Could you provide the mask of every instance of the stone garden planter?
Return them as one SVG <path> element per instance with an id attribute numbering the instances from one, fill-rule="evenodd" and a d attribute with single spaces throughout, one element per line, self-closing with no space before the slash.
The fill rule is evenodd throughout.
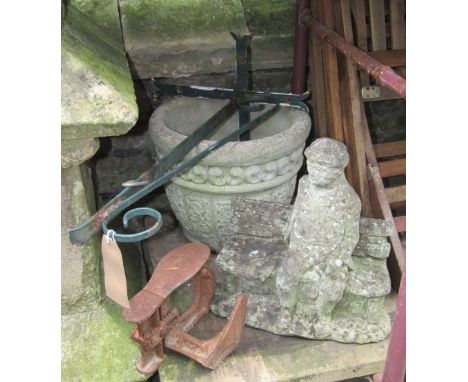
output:
<path id="1" fill-rule="evenodd" d="M 237 197 L 285 203 L 289 203 L 293 195 L 296 181 L 296 175 L 303 162 L 303 150 L 311 125 L 310 116 L 301 110 L 284 107 L 272 118 L 252 131 L 250 141 L 228 143 L 204 159 L 185 173 L 173 178 L 166 186 L 166 192 L 172 208 L 181 224 L 185 234 L 191 240 L 205 243 L 218 252 L 221 247 L 223 238 L 231 234 L 230 220 L 232 216 L 231 199 Z M 227 101 L 182 97 L 177 97 L 156 108 L 150 120 L 150 133 L 156 149 L 157 157 L 161 158 L 223 106 Z M 217 140 L 237 128 L 237 113 L 225 123 L 210 139 Z M 213 141 L 204 140 L 187 156 L 189 157 L 211 145 Z"/>

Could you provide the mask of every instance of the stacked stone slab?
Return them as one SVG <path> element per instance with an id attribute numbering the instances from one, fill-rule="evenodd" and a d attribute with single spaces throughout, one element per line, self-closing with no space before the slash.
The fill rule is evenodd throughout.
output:
<path id="1" fill-rule="evenodd" d="M 280 310 L 279 303 L 276 292 L 275 281 L 278 267 L 287 252 L 287 245 L 283 238 L 284 227 L 291 216 L 291 206 L 279 203 L 242 199 L 232 199 L 233 215 L 232 224 L 236 232 L 233 236 L 225 240 L 221 251 L 216 258 L 215 267 L 217 282 L 216 295 L 210 308 L 214 313 L 227 318 L 232 310 L 228 303 L 234 303 L 236 296 L 240 293 L 248 293 L 248 313 L 246 319 L 246 324 L 253 327 L 259 327 L 277 334 L 285 334 L 277 326 L 277 316 Z"/>
<path id="2" fill-rule="evenodd" d="M 245 34 L 250 32 L 256 34 L 252 44 L 252 55 L 251 64 L 253 70 L 292 67 L 294 40 L 294 26 L 295 0 L 274 1 L 268 0 L 150 0 L 119 0 L 125 47 L 135 69 L 134 76 L 141 78 L 160 77 L 184 77 L 196 74 L 221 73 L 235 70 L 235 43 L 229 32 Z"/>
<path id="3" fill-rule="evenodd" d="M 347 285 L 342 298 L 333 311 L 332 324 L 333 329 L 331 338 L 341 342 L 364 343 L 380 341 L 387 337 L 391 329 L 390 320 L 384 306 L 385 296 L 391 291 L 391 283 L 386 263 L 386 259 L 390 252 L 390 245 L 386 238 L 392 234 L 393 224 L 388 221 L 378 219 L 360 218 L 360 239 L 353 252 Z"/>
<path id="4" fill-rule="evenodd" d="M 279 326 L 280 307 L 275 282 L 279 266 L 288 253 L 288 247 L 281 235 L 291 212 L 291 206 L 265 202 L 234 199 L 234 217 L 233 221 L 237 234 L 225 241 L 223 247 L 216 260 L 217 284 L 216 294 L 211 307 L 212 312 L 223 317 L 228 317 L 236 296 L 240 293 L 248 293 L 248 312 L 246 320 L 247 325 L 283 335 L 297 335 L 302 337 L 318 339 L 328 339 L 348 343 L 365 343 L 381 341 L 387 337 L 391 329 L 390 320 L 385 308 L 385 298 L 391 290 L 390 279 L 386 264 L 390 249 L 387 239 L 393 229 L 393 223 L 384 220 L 365 218 L 359 218 L 359 240 L 347 265 L 348 270 L 345 276 L 345 287 L 339 300 L 331 312 L 331 328 L 329 337 L 321 337 L 307 329 L 317 319 L 307 304 L 298 304 L 295 315 L 295 320 L 289 328 Z M 312 297 L 317 294 L 311 283 L 304 282 L 300 293 Z"/>

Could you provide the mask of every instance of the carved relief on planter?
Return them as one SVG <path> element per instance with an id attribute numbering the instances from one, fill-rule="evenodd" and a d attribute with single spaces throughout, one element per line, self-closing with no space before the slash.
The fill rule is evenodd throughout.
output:
<path id="1" fill-rule="evenodd" d="M 258 192 L 243 193 L 235 194 L 227 194 L 205 193 L 188 189 L 178 183 L 177 179 L 166 187 L 166 191 L 170 204 L 182 226 L 185 234 L 190 240 L 208 243 L 212 248 L 216 250 L 221 247 L 223 238 L 234 234 L 232 227 L 229 223 L 233 216 L 233 210 L 231 206 L 231 199 L 236 196 L 241 197 L 247 197 L 250 199 L 288 203 L 292 198 L 295 186 L 295 172 L 288 181 L 275 187 Z"/>

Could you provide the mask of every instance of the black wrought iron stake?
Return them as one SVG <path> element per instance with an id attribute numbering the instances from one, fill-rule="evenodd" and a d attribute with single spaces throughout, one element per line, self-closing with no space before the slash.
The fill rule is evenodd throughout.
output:
<path id="1" fill-rule="evenodd" d="M 249 33 L 241 37 L 237 34 L 231 32 L 232 37 L 236 40 L 236 74 L 237 80 L 235 89 L 239 94 L 243 91 L 249 90 L 249 56 L 248 52 L 253 35 Z M 244 108 L 240 108 L 238 114 L 238 127 L 239 129 L 250 121 L 250 112 Z M 250 133 L 247 132 L 239 136 L 240 141 L 245 141 L 250 139 Z"/>

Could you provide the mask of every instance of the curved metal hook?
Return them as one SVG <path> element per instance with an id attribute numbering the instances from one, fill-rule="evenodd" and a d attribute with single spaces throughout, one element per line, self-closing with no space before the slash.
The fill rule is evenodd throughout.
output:
<path id="1" fill-rule="evenodd" d="M 138 242 L 148 238 L 158 232 L 162 225 L 162 217 L 158 210 L 146 207 L 140 207 L 128 211 L 124 214 L 123 218 L 123 222 L 124 228 L 128 228 L 128 221 L 136 217 L 145 216 L 150 216 L 156 219 L 156 223 L 151 227 L 141 232 L 133 234 L 125 234 L 113 233 L 113 239 L 117 242 L 131 243 L 132 242 Z M 108 231 L 112 231 L 107 228 L 107 220 L 102 221 L 102 227 L 104 234 L 108 235 Z"/>

